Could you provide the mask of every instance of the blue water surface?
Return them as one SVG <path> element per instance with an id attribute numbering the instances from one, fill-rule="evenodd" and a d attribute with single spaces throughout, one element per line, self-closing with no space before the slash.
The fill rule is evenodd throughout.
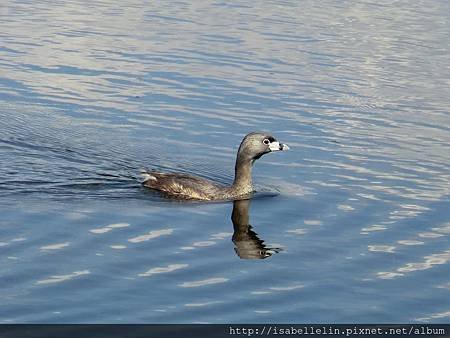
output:
<path id="1" fill-rule="evenodd" d="M 450 58 L 450 7 L 447 1 L 251 1 L 88 1 L 21 1 L 3 0 L 0 12 L 0 273 L 0 323 L 337 323 L 450 322 Z M 232 182 L 236 149 L 244 135 L 255 130 L 265 130 L 290 146 L 291 151 L 266 155 L 255 164 L 254 179 L 258 192 L 251 201 L 208 203 L 170 201 L 140 187 L 140 169 L 176 171 L 198 175 L 226 185 Z"/>

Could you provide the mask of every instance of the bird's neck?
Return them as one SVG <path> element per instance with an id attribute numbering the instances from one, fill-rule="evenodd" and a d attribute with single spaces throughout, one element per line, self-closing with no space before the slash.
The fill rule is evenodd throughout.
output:
<path id="1" fill-rule="evenodd" d="M 253 188 L 252 185 L 252 168 L 254 160 L 246 158 L 242 158 L 238 156 L 236 161 L 235 170 L 235 176 L 233 184 L 232 189 L 241 193 L 244 194 L 252 192 Z"/>

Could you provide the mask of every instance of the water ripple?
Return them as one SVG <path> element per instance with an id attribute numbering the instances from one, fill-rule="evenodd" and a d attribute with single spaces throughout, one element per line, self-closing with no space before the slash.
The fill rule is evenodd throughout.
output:
<path id="1" fill-rule="evenodd" d="M 201 2 L 142 2 L 131 0 L 124 5 L 107 2 L 4 2 L 0 27 L 0 131 L 1 278 L 2 322 L 118 322 L 317 322 L 418 321 L 437 322 L 448 318 L 448 252 L 450 184 L 449 65 L 448 3 L 444 2 L 316 2 L 274 1 L 253 3 Z M 285 250 L 263 261 L 241 260 L 234 251 L 231 203 L 209 204 L 164 203 L 160 196 L 141 189 L 137 175 L 141 169 L 173 171 L 199 175 L 222 184 L 232 183 L 236 150 L 243 135 L 254 130 L 268 130 L 293 147 L 283 156 L 266 156 L 255 164 L 254 178 L 257 190 L 277 198 L 254 198 L 241 233 L 257 244 L 269 240 Z"/>

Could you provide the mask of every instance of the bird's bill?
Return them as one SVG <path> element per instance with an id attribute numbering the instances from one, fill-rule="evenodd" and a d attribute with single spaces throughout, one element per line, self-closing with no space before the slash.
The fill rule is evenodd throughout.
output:
<path id="1" fill-rule="evenodd" d="M 274 141 L 269 144 L 269 149 L 272 151 L 286 151 L 290 149 L 288 145 L 287 144 L 279 143 L 278 141 Z"/>

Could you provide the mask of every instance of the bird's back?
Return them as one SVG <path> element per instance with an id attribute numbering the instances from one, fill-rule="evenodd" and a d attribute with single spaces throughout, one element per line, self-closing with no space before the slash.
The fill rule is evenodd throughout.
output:
<path id="1" fill-rule="evenodd" d="M 161 192 L 179 199 L 213 200 L 223 193 L 224 188 L 205 179 L 185 174 L 175 173 L 147 172 L 143 174 L 145 180 L 143 183 L 144 186 Z"/>

